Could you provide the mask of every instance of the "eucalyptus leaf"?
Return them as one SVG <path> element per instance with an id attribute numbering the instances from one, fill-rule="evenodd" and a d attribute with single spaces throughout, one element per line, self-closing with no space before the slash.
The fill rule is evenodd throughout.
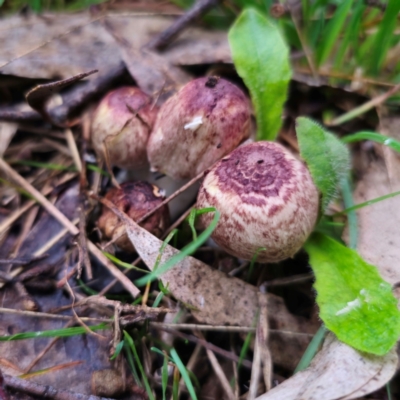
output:
<path id="1" fill-rule="evenodd" d="M 229 31 L 228 37 L 236 70 L 249 89 L 255 109 L 258 129 L 257 134 L 257 140 L 274 140 L 281 126 L 283 106 L 287 97 L 288 84 L 291 77 L 291 70 L 289 60 L 289 50 L 277 26 L 255 9 L 249 8 L 242 12 Z"/>
<path id="2" fill-rule="evenodd" d="M 350 167 L 350 156 L 347 147 L 333 134 L 325 130 L 317 123 L 305 117 L 301 117 L 296 119 L 296 130 L 301 156 L 307 164 L 315 183 L 322 195 L 321 209 L 324 211 L 332 199 L 336 196 L 338 185 L 343 179 L 347 178 Z"/>
<path id="3" fill-rule="evenodd" d="M 397 307 L 397 301 L 392 292 L 391 285 L 382 279 L 376 267 L 364 261 L 357 252 L 320 233 L 314 233 L 305 244 L 305 248 L 309 255 L 312 268 L 316 277 L 315 288 L 317 292 L 316 300 L 320 310 L 320 317 L 328 329 L 335 333 L 338 339 L 358 350 L 379 355 L 384 355 L 394 346 L 400 335 L 400 312 Z"/>

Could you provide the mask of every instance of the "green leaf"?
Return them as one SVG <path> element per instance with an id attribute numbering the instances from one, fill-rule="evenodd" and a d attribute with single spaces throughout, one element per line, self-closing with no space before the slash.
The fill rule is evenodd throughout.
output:
<path id="1" fill-rule="evenodd" d="M 379 355 L 384 355 L 394 346 L 400 335 L 400 313 L 397 307 L 397 301 L 392 292 L 391 285 L 382 279 L 376 267 L 365 262 L 356 251 L 348 248 L 331 238 L 319 233 L 314 233 L 305 244 L 305 248 L 310 257 L 310 262 L 316 277 L 315 288 L 317 292 L 316 300 L 320 310 L 320 317 L 328 329 L 335 333 L 338 339 L 358 350 Z"/>
<path id="2" fill-rule="evenodd" d="M 322 40 L 317 49 L 316 56 L 318 66 L 319 65 L 323 64 L 331 53 L 339 34 L 343 27 L 352 4 L 354 0 L 345 0 L 336 10 L 333 17 L 329 22 L 326 27 L 324 31 Z"/>
<path id="3" fill-rule="evenodd" d="M 343 179 L 347 178 L 350 166 L 350 156 L 347 147 L 334 135 L 325 130 L 317 123 L 305 117 L 301 117 L 296 119 L 296 129 L 300 150 L 301 157 L 305 160 L 311 173 L 314 182 L 322 195 L 321 209 L 324 211 L 332 199 L 336 196 L 338 184 Z"/>
<path id="4" fill-rule="evenodd" d="M 257 140 L 275 140 L 281 125 L 283 106 L 287 97 L 288 84 L 291 77 L 291 70 L 289 62 L 289 50 L 277 26 L 256 10 L 251 8 L 243 11 L 231 28 L 228 34 L 233 60 L 238 74 L 244 81 L 250 92 L 256 114 L 258 130 L 257 135 Z"/>

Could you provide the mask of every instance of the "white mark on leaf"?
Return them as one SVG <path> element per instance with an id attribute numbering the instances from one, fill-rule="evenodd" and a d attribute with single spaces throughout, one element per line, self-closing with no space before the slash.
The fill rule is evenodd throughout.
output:
<path id="1" fill-rule="evenodd" d="M 340 310 L 336 312 L 335 316 L 346 314 L 357 308 L 358 308 L 361 306 L 361 302 L 359 298 L 357 298 L 353 301 L 351 301 L 347 303 L 347 306 Z"/>

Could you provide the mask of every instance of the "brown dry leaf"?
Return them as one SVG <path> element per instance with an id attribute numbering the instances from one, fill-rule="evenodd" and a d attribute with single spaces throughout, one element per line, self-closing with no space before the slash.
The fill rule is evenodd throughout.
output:
<path id="1" fill-rule="evenodd" d="M 48 13 L 39 15 L 31 14 L 25 16 L 17 15 L 1 19 L 0 40 L 2 44 L 2 51 L 0 55 L 0 73 L 39 79 L 64 79 L 92 69 L 99 69 L 99 75 L 118 66 L 123 58 L 131 72 L 136 71 L 132 76 L 137 76 L 138 72 L 133 63 L 134 60 L 141 60 L 142 67 L 147 65 L 160 71 L 160 67 L 168 61 L 175 65 L 188 65 L 231 61 L 230 52 L 225 32 L 193 28 L 186 31 L 161 56 L 136 53 L 153 37 L 166 29 L 175 19 L 161 16 L 147 16 L 139 13 L 125 14 L 108 14 L 105 19 L 109 24 L 118 28 L 119 40 L 123 40 L 129 48 L 136 49 L 134 54 L 127 53 L 127 48 L 122 48 L 122 56 L 113 38 L 105 29 L 102 21 L 105 16 L 91 16 L 89 12 L 67 14 L 54 14 Z M 165 70 L 173 79 L 179 81 L 180 77 L 187 75 L 175 68 Z M 150 71 L 159 79 L 156 72 Z"/>
<path id="2" fill-rule="evenodd" d="M 161 93 L 164 88 L 178 88 L 188 82 L 192 77 L 179 68 L 169 63 L 167 59 L 151 51 L 141 48 L 146 42 L 142 41 L 147 35 L 144 34 L 145 30 L 142 31 L 143 35 L 138 35 L 138 28 L 131 18 L 127 20 L 124 18 L 105 18 L 105 26 L 107 30 L 114 38 L 121 51 L 121 55 L 129 72 L 141 89 L 150 95 Z M 140 39 L 140 45 L 137 40 L 132 40 L 132 37 Z M 134 22 L 143 22 L 142 18 Z M 131 30 L 134 29 L 134 34 Z"/>
<path id="3" fill-rule="evenodd" d="M 358 218 L 358 228 L 359 232 L 357 249 L 364 259 L 378 268 L 383 278 L 393 285 L 400 281 L 400 197 L 398 196 L 362 208 L 357 212 Z M 397 152 L 385 146 L 377 145 L 377 151 L 382 153 L 384 159 L 378 159 L 370 162 L 368 168 L 362 176 L 356 187 L 354 194 L 354 203 L 358 204 L 400 190 L 400 158 Z M 380 133 L 399 139 L 400 137 L 400 119 L 396 117 L 381 117 Z"/>
<path id="4" fill-rule="evenodd" d="M 322 350 L 316 356 L 308 368 L 298 373 L 267 393 L 257 398 L 259 400 L 276 400 L 287 399 L 318 400 L 353 399 L 365 394 L 370 393 L 384 385 L 396 373 L 398 357 L 395 348 L 384 356 L 378 356 L 361 353 L 336 339 L 333 334 L 329 334 L 325 340 Z"/>
<path id="5" fill-rule="evenodd" d="M 113 40 L 98 21 L 97 21 L 86 12 L 71 14 L 44 14 L 40 15 L 30 14 L 26 16 L 17 15 L 1 19 L 0 40 L 2 44 L 2 50 L 0 54 L 0 73 L 19 76 L 27 78 L 58 79 L 64 79 L 94 69 L 99 69 L 99 75 L 119 65 L 121 61 L 118 50 L 113 44 Z"/>
<path id="6" fill-rule="evenodd" d="M 257 288 L 239 279 L 231 277 L 217 270 L 192 257 L 188 256 L 183 260 L 161 276 L 163 283 L 176 299 L 190 307 L 192 313 L 199 322 L 216 325 L 256 326 L 259 308 L 258 292 Z M 110 207 L 124 223 L 129 237 L 145 264 L 152 270 L 159 255 L 159 251 L 163 242 L 138 225 L 110 203 L 103 199 L 104 204 Z M 270 338 L 270 346 L 274 363 L 289 369 L 294 369 L 311 338 L 307 335 L 283 334 L 273 333 Z M 290 314 L 281 298 L 272 294 L 267 294 L 268 304 L 269 323 L 271 328 L 293 332 L 314 333 L 316 329 L 308 320 Z M 171 246 L 167 245 L 164 250 L 160 261 L 160 265 L 179 252 Z"/>

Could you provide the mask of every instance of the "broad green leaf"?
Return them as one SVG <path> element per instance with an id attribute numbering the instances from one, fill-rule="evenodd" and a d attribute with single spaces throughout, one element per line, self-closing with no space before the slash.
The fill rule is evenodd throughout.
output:
<path id="1" fill-rule="evenodd" d="M 376 267 L 365 262 L 356 251 L 348 248 L 331 238 L 319 233 L 314 233 L 305 244 L 305 248 L 309 255 L 312 268 L 316 277 L 315 288 L 317 292 L 316 300 L 320 310 L 320 317 L 328 329 L 335 333 L 338 339 L 358 350 L 379 355 L 384 355 L 394 346 L 400 335 L 400 312 L 397 307 L 397 301 L 392 292 L 391 285 L 382 279 Z"/>
<path id="2" fill-rule="evenodd" d="M 338 184 L 348 176 L 350 164 L 350 156 L 347 147 L 334 135 L 323 129 L 320 125 L 305 117 L 301 117 L 296 119 L 296 129 L 300 150 L 301 157 L 305 160 L 311 173 L 314 182 L 322 195 L 322 200 L 321 209 L 324 211 L 332 199 L 336 196 Z"/>
<path id="3" fill-rule="evenodd" d="M 336 10 L 333 17 L 329 22 L 325 28 L 321 42 L 317 48 L 316 54 L 317 64 L 319 65 L 323 64 L 331 53 L 340 32 L 345 22 L 352 4 L 354 0 L 344 0 L 341 4 Z"/>
<path id="4" fill-rule="evenodd" d="M 260 13 L 254 9 L 246 9 L 241 14 L 230 29 L 228 36 L 234 63 L 239 76 L 243 79 L 250 92 L 256 114 L 258 131 L 257 132 L 257 140 L 275 140 L 281 125 L 283 106 L 287 97 L 288 84 L 291 77 L 291 70 L 289 62 L 289 50 L 277 26 Z"/>

